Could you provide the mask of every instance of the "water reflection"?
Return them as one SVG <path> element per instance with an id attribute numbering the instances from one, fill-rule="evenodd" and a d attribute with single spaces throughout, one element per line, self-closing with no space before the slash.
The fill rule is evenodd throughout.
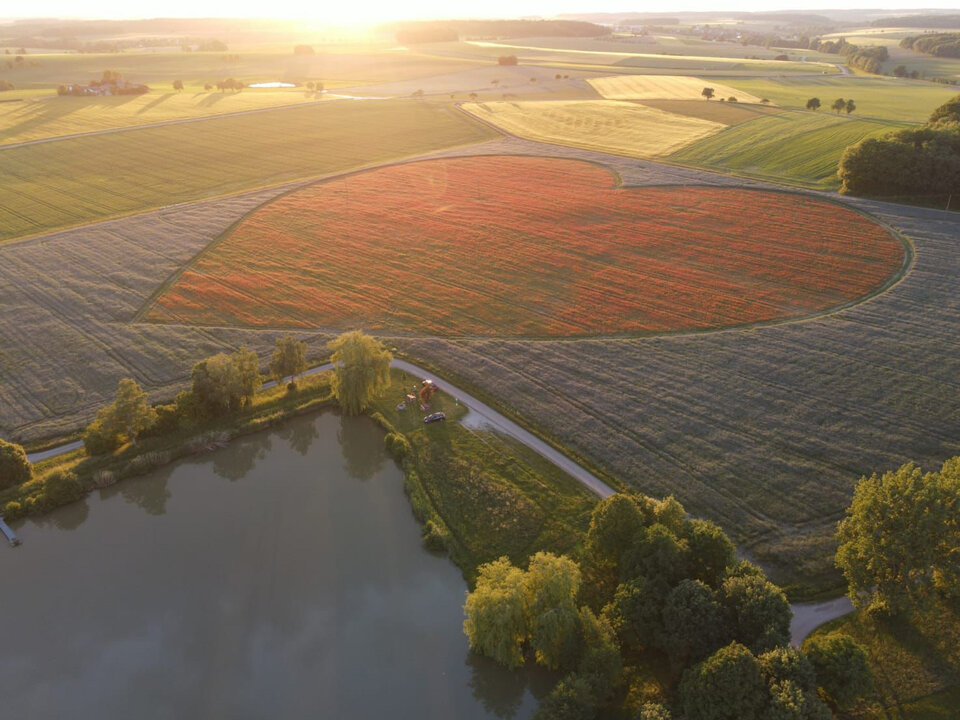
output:
<path id="1" fill-rule="evenodd" d="M 387 456 L 383 448 L 383 430 L 365 417 L 340 416 L 340 425 L 337 436 L 341 447 L 345 471 L 353 478 L 364 481 L 368 480 L 379 472 Z"/>
<path id="2" fill-rule="evenodd" d="M 291 449 L 303 456 L 307 454 L 314 440 L 318 438 L 319 434 L 315 423 L 290 423 L 283 426 L 277 433 L 281 438 L 288 441 Z"/>
<path id="3" fill-rule="evenodd" d="M 147 514 L 158 516 L 166 514 L 167 501 L 172 497 L 168 487 L 170 468 L 162 468 L 152 475 L 149 481 L 145 481 L 142 477 L 128 479 L 120 482 L 104 491 L 108 496 L 118 493 L 127 501 L 143 509 Z"/>
<path id="4" fill-rule="evenodd" d="M 292 720 L 401 718 L 476 720 L 530 718 L 544 689 L 543 672 L 512 673 L 485 659 L 469 656 L 462 629 L 465 582 L 451 561 L 426 553 L 403 490 L 401 470 L 387 459 L 382 432 L 368 418 L 344 418 L 328 413 L 291 420 L 288 426 L 238 440 L 227 447 L 123 482 L 42 518 L 14 524 L 25 544 L 4 557 L 4 580 L 17 591 L 5 594 L 0 619 L 0 689 L 4 717 L 31 718 L 87 717 L 108 720 L 220 717 L 241 720 L 280 717 Z M 68 537 L 57 528 L 75 528 Z"/>
<path id="5" fill-rule="evenodd" d="M 272 446 L 270 434 L 260 434 L 235 440 L 231 445 L 228 452 L 218 452 L 213 455 L 213 470 L 216 475 L 232 482 L 242 479 L 254 468 L 258 460 L 265 458 Z"/>
<path id="6" fill-rule="evenodd" d="M 468 651 L 465 662 L 471 673 L 469 683 L 473 696 L 482 703 L 485 710 L 499 718 L 511 720 L 523 709 L 525 717 L 528 713 L 527 690 L 539 701 L 549 693 L 560 679 L 561 673 L 550 671 L 535 665 L 527 666 L 518 670 L 510 670 L 500 665 L 491 659 Z"/>
<path id="7" fill-rule="evenodd" d="M 86 500 L 70 504 L 57 512 L 37 517 L 36 520 L 37 524 L 43 526 L 53 526 L 60 530 L 69 531 L 74 530 L 85 522 L 89 514 L 89 506 Z"/>

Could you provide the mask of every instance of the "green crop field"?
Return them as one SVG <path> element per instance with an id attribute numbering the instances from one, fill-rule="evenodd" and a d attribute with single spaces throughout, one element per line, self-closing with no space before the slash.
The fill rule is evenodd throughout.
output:
<path id="1" fill-rule="evenodd" d="M 776 77 L 762 78 L 730 77 L 729 82 L 739 88 L 758 96 L 767 98 L 777 105 L 792 108 L 805 108 L 807 100 L 812 97 L 818 97 L 826 108 L 838 97 L 855 99 L 857 107 L 856 115 L 912 122 L 924 122 L 935 108 L 958 94 L 957 88 L 928 83 L 871 76 L 810 76 L 804 77 Z"/>
<path id="2" fill-rule="evenodd" d="M 774 180 L 785 180 L 811 187 L 832 188 L 837 186 L 836 172 L 839 160 L 845 148 L 867 137 L 876 137 L 909 125 L 878 120 L 866 120 L 844 117 L 822 112 L 788 112 L 772 114 L 731 127 L 688 146 L 668 157 L 675 162 Z"/>
<path id="3" fill-rule="evenodd" d="M 406 100 L 361 102 L 343 101 L 204 121 L 76 138 L 0 150 L 0 241 L 166 205 L 276 184 L 489 139 L 495 134 L 445 106 Z"/>
<path id="4" fill-rule="evenodd" d="M 164 92 L 133 96 L 96 97 L 52 96 L 0 104 L 0 145 L 10 144 L 39 139 L 189 118 L 204 117 L 315 101 L 325 96 L 301 90 L 247 90 L 240 92 Z"/>

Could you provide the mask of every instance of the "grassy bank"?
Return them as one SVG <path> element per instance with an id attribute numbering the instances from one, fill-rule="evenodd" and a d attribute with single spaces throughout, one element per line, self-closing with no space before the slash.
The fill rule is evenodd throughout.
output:
<path id="1" fill-rule="evenodd" d="M 477 566 L 506 554 L 515 564 L 525 564 L 528 557 L 539 550 L 575 554 L 589 523 L 590 514 L 598 498 L 569 475 L 517 441 L 474 425 L 465 408 L 447 395 L 438 392 L 431 401 L 430 412 L 443 411 L 448 421 L 424 425 L 423 414 L 412 402 L 402 411 L 397 406 L 421 379 L 396 370 L 392 372 L 392 383 L 375 408 L 375 418 L 391 433 L 402 435 L 405 441 L 387 442 L 404 465 L 406 489 L 415 515 L 423 524 L 427 546 L 446 549 L 472 585 Z"/>
<path id="2" fill-rule="evenodd" d="M 875 619 L 862 612 L 857 612 L 829 623 L 815 631 L 815 635 L 837 632 L 852 636 L 867 652 L 875 684 L 875 694 L 850 712 L 852 717 L 868 720 L 953 720 L 960 705 L 960 604 L 943 604 L 893 620 Z"/>
<path id="3" fill-rule="evenodd" d="M 58 498 L 48 494 L 45 480 L 59 472 L 74 472 L 85 491 L 109 485 L 129 477 L 140 475 L 185 456 L 224 446 L 230 439 L 267 428 L 286 418 L 334 405 L 328 373 L 322 373 L 301 379 L 295 391 L 289 393 L 285 387 L 276 387 L 258 393 L 249 407 L 236 415 L 200 424 L 195 424 L 166 435 L 142 438 L 135 447 L 129 443 L 111 454 L 89 457 L 82 449 L 37 463 L 34 467 L 34 480 L 0 492 L 0 505 L 7 520 L 46 512 L 75 499 L 71 497 Z"/>

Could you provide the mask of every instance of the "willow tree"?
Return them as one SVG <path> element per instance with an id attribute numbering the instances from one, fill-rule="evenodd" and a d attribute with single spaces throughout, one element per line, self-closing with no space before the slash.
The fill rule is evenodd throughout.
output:
<path id="1" fill-rule="evenodd" d="M 392 358 L 391 353 L 376 339 L 359 331 L 352 331 L 343 334 L 329 343 L 333 368 L 332 391 L 346 414 L 353 415 L 359 414 L 370 404 L 373 399 L 380 395 L 389 383 L 389 369 Z"/>

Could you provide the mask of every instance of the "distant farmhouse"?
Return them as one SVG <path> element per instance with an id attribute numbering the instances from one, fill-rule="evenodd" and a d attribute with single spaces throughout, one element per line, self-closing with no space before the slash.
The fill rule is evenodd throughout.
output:
<path id="1" fill-rule="evenodd" d="M 112 71 L 104 71 L 100 80 L 93 80 L 87 84 L 63 84 L 58 87 L 58 95 L 91 96 L 137 95 L 149 92 L 149 87 L 142 84 L 130 83 L 123 79 L 120 73 Z"/>

